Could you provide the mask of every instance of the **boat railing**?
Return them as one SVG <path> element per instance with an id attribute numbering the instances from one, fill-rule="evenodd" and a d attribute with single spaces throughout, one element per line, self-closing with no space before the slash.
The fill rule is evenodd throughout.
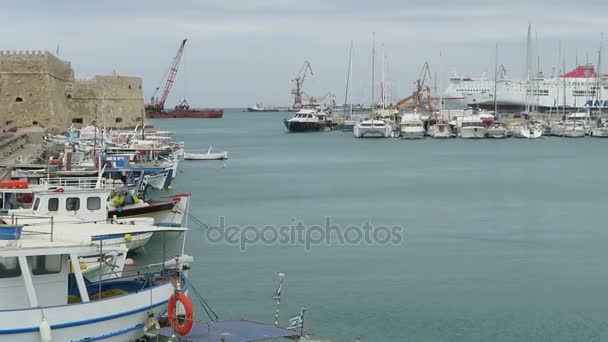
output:
<path id="1" fill-rule="evenodd" d="M 40 184 L 49 187 L 76 187 L 82 189 L 92 189 L 96 188 L 98 179 L 97 177 L 65 177 L 67 178 L 59 177 L 55 178 L 40 178 Z M 108 184 L 102 180 L 100 183 L 100 187 L 104 189 L 108 187 Z"/>
<path id="2" fill-rule="evenodd" d="M 28 214 L 14 214 L 14 213 L 10 215 L 10 225 L 15 226 L 24 226 L 28 225 L 28 221 L 30 222 L 35 221 L 37 225 L 40 225 L 40 220 L 48 220 L 48 222 L 41 222 L 46 223 L 50 225 L 50 231 L 39 231 L 32 229 L 36 226 L 32 225 L 29 225 L 27 231 L 22 231 L 21 236 L 28 235 L 26 236 L 43 235 L 49 235 L 51 243 L 53 242 L 54 230 L 54 217 L 52 216 L 26 215 Z"/>

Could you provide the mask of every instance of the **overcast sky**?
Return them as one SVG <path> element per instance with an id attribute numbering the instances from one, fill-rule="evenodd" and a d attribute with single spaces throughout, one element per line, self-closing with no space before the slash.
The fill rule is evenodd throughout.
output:
<path id="1" fill-rule="evenodd" d="M 521 78 L 524 69 L 527 24 L 531 23 L 538 40 L 541 68 L 548 74 L 559 65 L 559 43 L 565 47 L 568 68 L 573 66 L 577 57 L 579 62 L 590 61 L 596 63 L 601 33 L 607 29 L 608 0 L 554 1 L 427 0 L 423 1 L 389 0 L 234 0 L 60 1 L 2 0 L 0 7 L 1 50 L 48 50 L 54 53 L 59 45 L 60 58 L 71 61 L 78 78 L 113 72 L 143 77 L 144 95 L 148 98 L 161 82 L 182 39 L 189 38 L 183 63 L 167 105 L 171 105 L 184 96 L 195 106 L 249 106 L 257 103 L 284 105 L 292 103 L 290 92 L 293 79 L 306 59 L 311 62 L 314 74 L 304 85 L 306 93 L 319 96 L 329 91 L 336 94 L 338 103 L 343 102 L 350 40 L 354 41 L 353 102 L 370 102 L 372 31 L 375 35 L 377 51 L 377 71 L 380 67 L 382 46 L 385 51 L 391 95 L 403 97 L 409 94 L 424 62 L 428 61 L 445 89 L 447 77 L 456 73 L 478 77 L 485 71 L 493 78 L 495 44 L 499 44 L 499 64 L 504 64 L 512 78 Z"/>

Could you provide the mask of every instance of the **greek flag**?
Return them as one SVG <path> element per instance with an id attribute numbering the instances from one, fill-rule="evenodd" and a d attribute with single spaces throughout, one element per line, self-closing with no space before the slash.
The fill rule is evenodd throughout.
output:
<path id="1" fill-rule="evenodd" d="M 289 319 L 290 324 L 287 328 L 287 329 L 292 330 L 300 328 L 302 328 L 303 323 L 303 319 L 302 314 L 297 314 L 299 315 L 294 316 Z"/>

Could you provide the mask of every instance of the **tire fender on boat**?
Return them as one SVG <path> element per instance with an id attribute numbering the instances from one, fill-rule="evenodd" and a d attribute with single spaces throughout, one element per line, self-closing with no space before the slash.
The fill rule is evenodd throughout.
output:
<path id="1" fill-rule="evenodd" d="M 176 331 L 179 335 L 183 336 L 189 333 L 192 328 L 193 324 L 193 309 L 192 304 L 190 300 L 185 293 L 181 292 L 175 292 L 170 296 L 168 303 L 168 318 L 171 325 L 174 331 Z M 186 316 L 184 320 L 183 324 L 180 324 L 180 318 L 176 317 L 175 311 L 176 307 L 176 301 L 181 302 L 184 308 Z"/>

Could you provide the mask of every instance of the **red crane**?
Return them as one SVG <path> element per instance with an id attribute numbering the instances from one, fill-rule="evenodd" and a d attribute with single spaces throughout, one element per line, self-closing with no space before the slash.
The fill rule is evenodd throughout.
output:
<path id="1" fill-rule="evenodd" d="M 169 70 L 167 76 L 167 78 L 163 92 L 160 100 L 156 101 L 155 96 L 160 87 L 157 87 L 154 93 L 149 109 L 160 111 L 164 110 L 164 105 L 167 99 L 177 74 L 187 39 L 184 39 L 181 44 Z"/>

